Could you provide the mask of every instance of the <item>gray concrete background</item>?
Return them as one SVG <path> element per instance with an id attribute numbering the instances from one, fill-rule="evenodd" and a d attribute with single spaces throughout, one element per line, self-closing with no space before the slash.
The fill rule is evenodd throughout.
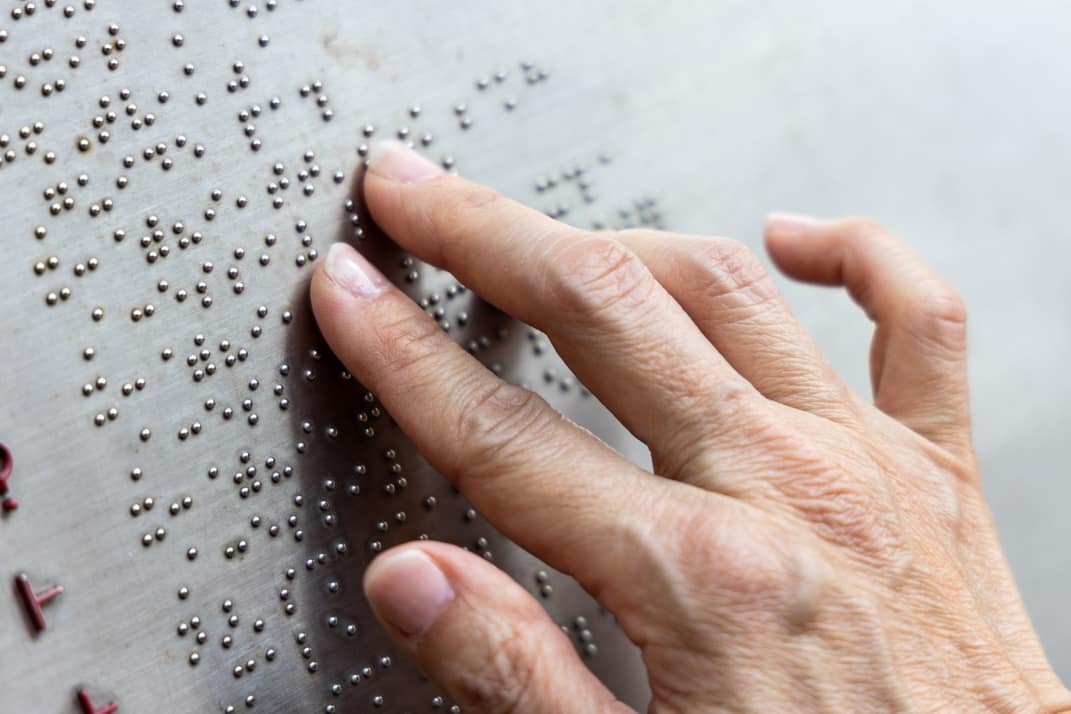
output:
<path id="1" fill-rule="evenodd" d="M 709 109 L 676 113 L 681 132 L 667 132 L 665 154 L 680 171 L 682 156 L 696 178 L 695 189 L 678 188 L 669 200 L 710 206 L 705 215 L 692 211 L 684 228 L 736 235 L 760 250 L 761 217 L 770 209 L 785 209 L 825 216 L 856 214 L 878 218 L 910 242 L 963 293 L 971 314 L 971 376 L 976 442 L 988 493 L 1007 555 L 1050 658 L 1065 680 L 1071 678 L 1071 620 L 1066 611 L 1071 595 L 1068 441 L 1071 431 L 1071 380 L 1066 365 L 1071 346 L 1071 245 L 1067 223 L 1067 194 L 1071 169 L 1071 6 L 1061 2 L 957 2 L 774 2 L 720 3 L 693 8 L 709 17 L 709 43 L 701 49 L 687 48 L 667 62 L 667 73 L 679 62 L 708 62 L 707 80 L 691 90 L 714 97 Z M 843 293 L 785 284 L 788 299 L 843 374 L 861 391 L 869 390 L 865 360 L 870 326 Z M 688 149 L 701 136 L 704 152 Z"/>

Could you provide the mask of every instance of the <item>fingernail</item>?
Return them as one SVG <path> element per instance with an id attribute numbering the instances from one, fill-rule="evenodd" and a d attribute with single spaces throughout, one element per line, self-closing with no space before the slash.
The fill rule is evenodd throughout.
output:
<path id="1" fill-rule="evenodd" d="M 411 637 L 419 636 L 430 628 L 455 598 L 455 592 L 444 574 L 430 557 L 417 548 L 409 548 L 397 553 L 386 553 L 376 558 L 367 570 L 364 581 L 365 592 L 376 614 L 387 623 L 405 635 Z"/>
<path id="2" fill-rule="evenodd" d="M 408 184 L 420 182 L 443 172 L 439 166 L 397 141 L 382 141 L 376 143 L 370 152 L 368 171 L 392 181 Z"/>
<path id="3" fill-rule="evenodd" d="M 782 235 L 791 236 L 803 236 L 822 222 L 817 219 L 807 215 L 784 212 L 775 212 L 768 215 L 766 219 L 766 232 L 775 232 Z"/>
<path id="4" fill-rule="evenodd" d="M 353 295 L 364 298 L 371 297 L 383 291 L 390 284 L 384 276 L 350 245 L 338 241 L 329 247 L 324 268 L 331 280 Z"/>

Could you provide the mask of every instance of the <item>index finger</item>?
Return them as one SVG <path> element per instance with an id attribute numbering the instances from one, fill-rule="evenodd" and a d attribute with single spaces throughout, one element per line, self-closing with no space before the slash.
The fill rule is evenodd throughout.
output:
<path id="1" fill-rule="evenodd" d="M 452 481 L 498 530 L 556 568 L 574 575 L 589 592 L 608 592 L 612 582 L 621 582 L 623 561 L 640 568 L 648 549 L 634 547 L 657 517 L 652 504 L 668 502 L 669 490 L 685 486 L 650 476 L 561 415 L 533 392 L 504 382 L 459 347 L 426 313 L 395 287 L 349 245 L 334 244 L 312 280 L 312 302 L 317 321 L 332 350 L 361 383 L 372 390 L 430 463 Z M 610 554 L 632 548 L 628 558 L 614 559 Z"/>

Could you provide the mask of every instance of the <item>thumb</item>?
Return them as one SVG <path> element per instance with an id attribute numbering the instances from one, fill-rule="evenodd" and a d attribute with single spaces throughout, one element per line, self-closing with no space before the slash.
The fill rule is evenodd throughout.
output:
<path id="1" fill-rule="evenodd" d="M 467 712 L 509 712 L 515 714 L 628 711 L 582 663 L 571 643 L 538 602 L 506 574 L 479 557 L 460 548 L 442 543 L 425 542 L 400 545 L 378 556 L 365 571 L 364 588 L 375 613 L 398 644 L 413 657 L 424 672 Z"/>

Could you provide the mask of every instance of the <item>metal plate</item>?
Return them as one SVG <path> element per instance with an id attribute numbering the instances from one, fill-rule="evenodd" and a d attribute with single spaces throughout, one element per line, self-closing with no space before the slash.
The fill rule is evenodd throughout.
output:
<path id="1" fill-rule="evenodd" d="M 1068 538 L 1065 447 L 1071 386 L 1062 363 L 1071 343 L 1065 204 L 1070 137 L 1065 92 L 1071 73 L 1066 4 L 1051 0 L 1015 5 L 986 1 L 798 4 L 751 0 L 442 2 L 266 1 L 186 0 L 182 13 L 168 0 L 38 0 L 0 5 L 0 112 L 3 251 L 0 263 L 0 438 L 15 458 L 7 495 L 21 504 L 0 523 L 0 711 L 81 712 L 75 693 L 84 686 L 98 710 L 114 700 L 123 712 L 240 710 L 253 693 L 255 711 L 375 711 L 430 709 L 432 690 L 396 656 L 385 669 L 377 659 L 390 651 L 364 607 L 358 581 L 372 542 L 392 543 L 424 533 L 475 547 L 484 536 L 496 561 L 539 597 L 538 565 L 503 542 L 426 468 L 382 416 L 375 421 L 359 387 L 343 380 L 310 322 L 298 254 L 355 237 L 346 206 L 368 122 L 379 139 L 408 126 L 411 141 L 432 133 L 429 157 L 454 157 L 456 170 L 578 225 L 666 220 L 675 229 L 736 235 L 759 250 L 759 217 L 772 208 L 874 216 L 899 230 L 963 292 L 972 312 L 972 382 L 980 462 L 1012 566 L 1058 671 L 1071 675 L 1067 555 L 1050 546 Z M 477 356 L 536 389 L 639 461 L 645 454 L 576 385 L 538 342 L 465 296 L 446 298 L 450 277 L 419 267 L 417 280 L 371 236 L 360 243 L 418 299 L 437 291 L 458 339 L 489 338 Z M 871 327 L 841 295 L 785 285 L 792 306 L 854 388 L 867 390 L 865 345 Z M 634 704 L 644 702 L 643 677 L 615 628 L 566 579 L 548 570 L 550 612 L 579 640 L 575 617 L 585 617 L 599 650 L 585 661 Z M 49 628 L 36 636 L 13 583 L 21 571 L 39 593 L 58 582 L 66 591 L 42 609 Z M 400 463 L 408 486 L 388 497 L 392 464 Z M 566 172 L 584 166 L 591 203 Z M 268 194 L 278 160 L 291 185 Z M 326 527 L 318 503 L 326 498 L 337 523 Z M 547 73 L 529 85 L 522 60 Z M 145 254 L 166 244 L 170 255 L 149 264 Z M 224 549 L 244 539 L 248 548 L 227 560 Z M 304 569 L 322 551 L 329 563 Z M 194 382 L 211 361 L 217 372 Z M 201 433 L 178 438 L 197 421 Z"/>
<path id="2" fill-rule="evenodd" d="M 450 167 L 495 181 L 555 216 L 588 225 L 657 224 L 659 215 L 640 178 L 608 190 L 607 176 L 622 176 L 629 164 L 589 129 L 547 151 L 546 142 L 606 111 L 606 97 L 592 96 L 561 59 L 519 53 L 518 35 L 469 29 L 467 12 L 310 2 L 100 2 L 17 4 L 4 22 L 0 181 L 5 189 L 4 311 L 12 317 L 1 350 L 7 408 L 0 417 L 0 434 L 12 464 L 0 548 L 5 580 L 26 575 L 0 602 L 4 711 L 71 711 L 117 704 L 120 711 L 421 711 L 450 706 L 394 649 L 371 615 L 359 587 L 364 566 L 379 549 L 420 536 L 456 542 L 492 559 L 543 601 L 591 666 L 626 699 L 642 707 L 647 693 L 638 657 L 610 617 L 573 583 L 503 539 L 421 458 L 375 401 L 326 351 L 308 308 L 307 284 L 316 260 L 333 240 L 350 240 L 367 252 L 459 342 L 503 378 L 535 388 L 567 414 L 641 460 L 644 453 L 570 375 L 543 336 L 487 307 L 444 272 L 413 262 L 375 235 L 352 196 L 358 167 L 372 140 L 395 136 Z M 36 625 L 30 600 L 58 584 L 63 594 L 42 605 Z"/>

